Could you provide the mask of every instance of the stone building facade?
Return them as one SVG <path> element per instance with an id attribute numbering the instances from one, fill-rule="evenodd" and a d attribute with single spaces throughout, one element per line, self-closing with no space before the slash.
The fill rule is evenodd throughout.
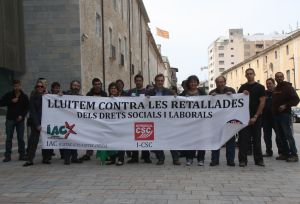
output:
<path id="1" fill-rule="evenodd" d="M 14 72 L 12 77 L 22 79 L 24 90 L 28 92 L 32 89 L 37 78 L 42 77 L 46 78 L 50 82 L 57 81 L 61 83 L 64 90 L 68 89 L 70 81 L 75 79 L 82 81 L 82 91 L 84 95 L 91 88 L 91 82 L 94 77 L 101 78 L 106 89 L 110 82 L 120 79 L 124 81 L 126 90 L 134 86 L 133 76 L 139 73 L 143 75 L 145 80 L 145 85 L 154 82 L 154 76 L 159 73 L 169 73 L 158 48 L 148 26 L 150 21 L 142 0 L 53 0 L 49 1 L 31 0 L 22 0 L 19 6 L 22 8 L 22 20 L 24 35 L 24 64 L 21 72 Z"/>

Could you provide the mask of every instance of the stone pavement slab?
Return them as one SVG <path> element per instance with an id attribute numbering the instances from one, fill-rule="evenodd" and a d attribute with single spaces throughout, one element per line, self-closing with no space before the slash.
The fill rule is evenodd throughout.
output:
<path id="1" fill-rule="evenodd" d="M 254 166 L 253 157 L 249 157 L 249 164 L 246 168 L 226 166 L 225 155 L 225 149 L 221 149 L 221 162 L 219 166 L 209 167 L 210 153 L 206 154 L 205 166 L 200 167 L 195 164 L 190 167 L 184 165 L 185 158 L 181 158 L 183 165 L 179 166 L 173 166 L 169 151 L 166 151 L 166 163 L 160 167 L 154 164 L 126 164 L 122 166 L 100 166 L 99 161 L 94 158 L 82 164 L 63 165 L 63 161 L 59 159 L 59 152 L 55 151 L 56 155 L 53 159 L 51 165 L 46 165 L 41 163 L 40 151 L 33 166 L 27 167 L 22 167 L 23 162 L 17 160 L 17 153 L 13 157 L 13 161 L 6 163 L 0 163 L 0 203 L 63 203 L 112 204 L 123 203 L 146 204 L 172 204 L 233 203 L 284 203 L 300 203 L 300 163 L 288 163 L 284 161 L 276 161 L 275 157 L 265 158 L 266 167 Z M 295 136 L 299 149 L 300 139 L 300 124 L 295 124 Z"/>

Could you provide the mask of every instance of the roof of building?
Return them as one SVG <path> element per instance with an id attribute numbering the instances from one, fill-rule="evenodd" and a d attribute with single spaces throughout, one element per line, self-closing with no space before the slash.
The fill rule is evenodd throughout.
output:
<path id="1" fill-rule="evenodd" d="M 289 35 L 283 34 L 273 34 L 265 35 L 260 33 L 258 34 L 250 35 L 246 35 L 243 37 L 247 40 L 252 41 L 259 41 L 276 40 L 281 40 L 287 37 Z"/>

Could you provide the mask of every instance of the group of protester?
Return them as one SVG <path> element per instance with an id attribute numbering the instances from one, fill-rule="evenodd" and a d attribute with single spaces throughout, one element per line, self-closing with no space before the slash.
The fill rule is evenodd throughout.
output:
<path id="1" fill-rule="evenodd" d="M 238 159 L 240 167 L 246 167 L 248 162 L 247 156 L 253 154 L 255 165 L 264 166 L 263 156 L 273 156 L 272 143 L 272 129 L 274 129 L 276 137 L 276 144 L 278 148 L 278 153 L 277 160 L 284 160 L 288 162 L 298 162 L 298 157 L 297 150 L 293 134 L 293 130 L 291 116 L 291 107 L 296 106 L 299 102 L 299 98 L 291 83 L 284 81 L 284 75 L 280 72 L 276 73 L 274 81 L 273 77 L 266 80 L 267 91 L 264 86 L 255 81 L 255 73 L 252 68 L 248 68 L 245 72 L 247 82 L 239 88 L 238 93 L 243 93 L 250 96 L 249 108 L 250 114 L 250 118 L 248 126 L 240 131 L 238 135 L 238 144 L 239 148 Z M 51 94 L 66 95 L 80 95 L 81 85 L 79 81 L 75 80 L 70 83 L 70 90 L 63 92 L 59 83 L 54 81 L 51 85 L 51 90 L 47 91 L 47 80 L 41 77 L 37 82 L 29 98 L 21 89 L 21 83 L 18 79 L 13 81 L 13 90 L 5 94 L 0 100 L 0 106 L 7 106 L 6 124 L 6 149 L 3 162 L 7 162 L 11 161 L 12 146 L 12 140 L 15 128 L 17 133 L 19 160 L 27 162 L 22 166 L 32 166 L 39 140 L 41 128 L 42 104 L 42 96 L 47 93 Z M 199 87 L 199 80 L 197 76 L 193 75 L 187 78 L 182 84 L 184 89 L 182 93 L 178 93 L 176 86 L 169 89 L 164 87 L 165 78 L 163 74 L 158 74 L 155 78 L 155 86 L 149 85 L 144 89 L 143 76 L 138 74 L 134 78 L 135 88 L 125 91 L 123 81 L 119 79 L 115 82 L 110 83 L 108 87 L 108 95 L 102 88 L 102 83 L 100 79 L 96 78 L 92 79 L 92 89 L 85 95 L 99 97 L 110 97 L 129 96 L 134 97 L 143 95 L 152 96 L 163 96 L 178 95 L 188 97 L 206 95 L 205 91 Z M 197 158 L 198 166 L 204 166 L 205 150 L 189 150 L 183 151 L 171 150 L 171 153 L 174 165 L 181 165 L 180 156 L 184 155 L 186 158 L 186 165 L 191 166 L 195 157 Z M 139 151 L 126 151 L 125 150 L 112 152 L 107 157 L 105 163 L 108 165 L 112 164 L 123 165 L 125 161 L 125 152 L 130 159 L 126 163 L 139 163 Z M 93 150 L 87 150 L 83 156 L 78 159 L 78 154 L 76 149 L 60 149 L 60 155 L 66 165 L 73 163 L 81 163 L 84 161 L 90 160 L 93 155 Z M 234 89 L 226 86 L 226 77 L 220 76 L 215 79 L 216 89 L 209 92 L 209 95 L 226 94 L 236 94 Z M 236 148 L 235 135 L 226 144 L 226 157 L 228 166 L 235 166 L 235 146 Z M 43 164 L 49 164 L 54 154 L 53 150 L 46 149 L 42 149 Z M 219 165 L 220 150 L 212 150 L 210 166 L 214 166 Z M 163 165 L 165 160 L 165 155 L 163 150 L 156 150 L 155 153 L 157 160 L 157 165 Z M 25 120 L 28 114 L 27 124 L 30 128 L 28 135 L 28 144 L 26 150 L 24 140 Z M 146 163 L 152 163 L 150 156 L 150 151 L 142 151 L 141 158 Z M 262 155 L 261 138 L 261 130 L 262 126 L 264 133 L 264 140 L 266 144 L 266 154 Z M 99 152 L 95 155 L 99 156 Z M 277 84 L 275 87 L 275 80 Z"/>

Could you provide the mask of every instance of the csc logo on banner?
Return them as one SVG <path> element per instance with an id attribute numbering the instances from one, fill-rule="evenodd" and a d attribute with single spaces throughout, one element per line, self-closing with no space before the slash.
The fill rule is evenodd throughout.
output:
<path id="1" fill-rule="evenodd" d="M 154 140 L 154 122 L 136 122 L 135 125 L 135 139 L 136 141 L 141 140 Z"/>

